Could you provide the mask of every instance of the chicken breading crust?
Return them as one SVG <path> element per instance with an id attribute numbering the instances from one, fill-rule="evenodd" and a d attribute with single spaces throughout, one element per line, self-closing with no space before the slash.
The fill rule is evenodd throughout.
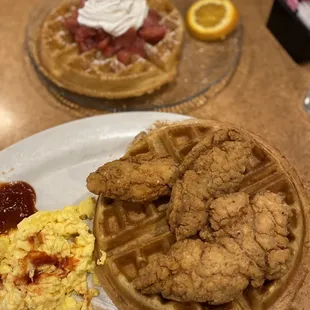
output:
<path id="1" fill-rule="evenodd" d="M 182 179 L 177 181 L 172 191 L 170 206 L 168 212 L 168 217 L 170 228 L 176 235 L 177 240 L 181 240 L 194 235 L 201 230 L 207 221 L 207 211 L 213 199 L 227 193 L 231 193 L 237 190 L 246 173 L 253 163 L 252 146 L 250 142 L 246 141 L 226 141 L 211 148 L 206 148 L 193 163 L 189 170 L 186 171 Z"/>
<path id="2" fill-rule="evenodd" d="M 97 169 L 97 171 L 90 174 L 87 179 L 87 187 L 89 191 L 95 194 L 102 194 L 107 198 L 124 200 L 136 202 L 142 202 L 154 200 L 161 196 L 169 195 L 172 187 L 179 175 L 179 171 L 177 165 L 172 158 L 163 158 L 153 159 L 149 161 L 142 160 L 138 161 L 134 161 L 130 158 L 128 159 L 116 160 L 108 163 Z"/>

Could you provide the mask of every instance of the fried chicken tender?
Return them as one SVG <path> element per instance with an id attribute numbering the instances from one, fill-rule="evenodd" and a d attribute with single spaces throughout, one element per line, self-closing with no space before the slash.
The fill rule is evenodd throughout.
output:
<path id="1" fill-rule="evenodd" d="M 208 215 L 207 211 L 212 200 L 218 196 L 236 191 L 239 187 L 243 179 L 245 174 L 253 162 L 252 147 L 249 142 L 241 141 L 227 141 L 210 149 L 205 149 L 193 163 L 191 169 L 187 170 L 184 175 L 182 180 L 177 181 L 174 187 L 173 187 L 168 215 L 169 224 L 172 231 L 175 232 L 177 240 L 181 240 L 194 235 L 203 228 L 207 221 Z"/>
<path id="2" fill-rule="evenodd" d="M 244 193 L 236 193 L 215 199 L 210 206 L 210 223 L 206 230 L 207 242 L 200 240 L 189 239 L 178 241 L 174 244 L 166 255 L 162 254 L 157 255 L 148 265 L 139 271 L 139 275 L 134 281 L 135 287 L 146 294 L 161 293 L 164 298 L 185 302 L 207 302 L 211 304 L 220 304 L 232 301 L 250 284 L 255 287 L 261 286 L 265 279 L 271 280 L 280 278 L 288 271 L 292 254 L 289 247 L 288 232 L 289 221 L 291 214 L 289 207 L 281 196 L 267 192 L 262 194 L 257 194 L 251 202 L 248 195 Z"/>
<path id="3" fill-rule="evenodd" d="M 271 280 L 279 278 L 287 271 L 287 264 L 292 254 L 289 245 L 288 234 L 289 220 L 291 216 L 291 211 L 281 195 L 276 194 L 269 192 L 256 195 L 250 203 L 248 195 L 244 193 L 236 193 L 229 196 L 217 198 L 210 206 L 210 223 L 211 227 L 214 231 L 213 236 L 214 240 L 224 245 L 228 250 L 228 240 L 238 245 L 242 251 L 244 259 L 253 263 L 263 272 L 262 276 L 253 278 L 251 284 L 255 287 L 262 285 L 265 279 Z"/>
<path id="4" fill-rule="evenodd" d="M 248 280 L 246 276 L 239 272 L 240 266 L 234 255 L 229 252 L 222 246 L 215 244 L 211 244 L 198 240 L 187 239 L 178 242 L 172 246 L 168 254 L 159 256 L 153 261 L 139 272 L 139 277 L 133 282 L 136 288 L 142 290 L 142 293 L 147 294 L 161 293 L 164 298 L 185 302 L 195 301 L 200 302 L 208 301 L 214 304 L 226 302 L 244 290 L 248 284 Z"/>
<path id="5" fill-rule="evenodd" d="M 175 183 L 179 173 L 178 168 L 172 158 L 165 158 L 151 159 L 150 161 L 142 160 L 134 160 L 130 158 L 125 159 L 117 160 L 108 163 L 97 169 L 97 171 L 90 174 L 87 179 L 87 187 L 89 191 L 95 194 L 102 194 L 107 198 L 124 200 L 136 202 L 143 202 L 156 199 L 161 196 L 165 196 L 170 194 L 172 185 Z"/>

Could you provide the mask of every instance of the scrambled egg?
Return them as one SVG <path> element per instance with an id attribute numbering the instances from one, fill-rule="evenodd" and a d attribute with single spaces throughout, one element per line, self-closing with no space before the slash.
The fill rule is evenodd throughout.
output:
<path id="1" fill-rule="evenodd" d="M 92 297 L 98 295 L 98 290 L 88 288 L 87 279 L 88 272 L 93 272 L 95 265 L 93 254 L 95 237 L 90 231 L 88 225 L 82 219 L 92 218 L 94 214 L 94 201 L 89 197 L 78 206 L 69 206 L 60 211 L 54 211 L 50 212 L 40 211 L 25 219 L 18 225 L 17 230 L 13 230 L 7 235 L 0 235 L 0 309 L 13 310 L 35 309 L 40 310 L 58 309 L 63 310 L 91 309 L 90 301 Z M 81 297 L 73 298 L 72 293 Z"/>

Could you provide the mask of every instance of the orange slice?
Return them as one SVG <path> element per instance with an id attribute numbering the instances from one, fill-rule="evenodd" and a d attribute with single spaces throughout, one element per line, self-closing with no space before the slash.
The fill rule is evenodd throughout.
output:
<path id="1" fill-rule="evenodd" d="M 218 40 L 223 39 L 236 28 L 239 20 L 239 15 L 237 9 L 233 3 L 229 0 L 199 0 L 191 5 L 187 12 L 186 20 L 188 28 L 191 34 L 195 37 L 202 40 Z"/>

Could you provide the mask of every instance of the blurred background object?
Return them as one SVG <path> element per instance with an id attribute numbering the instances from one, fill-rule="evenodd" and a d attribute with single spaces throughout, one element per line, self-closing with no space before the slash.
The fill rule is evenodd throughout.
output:
<path id="1" fill-rule="evenodd" d="M 302 63 L 310 60 L 310 3 L 305 1 L 291 0 L 274 0 L 273 6 L 267 23 L 268 28 L 293 59 L 298 63 Z"/>

